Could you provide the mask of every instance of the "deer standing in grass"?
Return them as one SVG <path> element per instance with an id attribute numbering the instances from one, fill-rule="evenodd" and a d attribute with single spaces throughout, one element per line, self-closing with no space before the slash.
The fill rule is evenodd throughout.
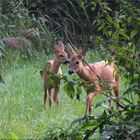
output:
<path id="1" fill-rule="evenodd" d="M 67 46 L 67 50 L 69 57 L 70 55 L 69 64 L 69 69 L 68 73 L 70 74 L 77 73 L 79 76 L 80 77 L 86 81 L 89 81 L 90 84 L 94 85 L 95 89 L 93 92 L 89 93 L 87 93 L 86 103 L 86 107 L 85 116 L 87 113 L 91 113 L 92 109 L 91 104 L 94 97 L 100 92 L 106 89 L 107 89 L 107 87 L 103 87 L 99 84 L 99 80 L 101 79 L 103 81 L 109 81 L 109 83 L 108 85 L 111 91 L 110 92 L 110 96 L 112 95 L 111 92 L 113 89 L 115 94 L 115 95 L 117 98 L 120 94 L 120 76 L 116 74 L 117 75 L 114 75 L 115 65 L 114 63 L 110 64 L 108 64 L 104 61 L 96 62 L 88 65 L 84 65 L 82 61 L 84 56 L 85 56 L 85 51 L 83 50 L 81 50 L 79 54 L 75 53 L 75 52 L 70 44 L 68 44 Z M 119 100 L 117 100 L 116 102 L 117 110 L 119 106 Z M 111 108 L 111 100 L 109 100 L 109 105 Z M 100 79 L 99 78 L 100 76 Z"/>
<path id="2" fill-rule="evenodd" d="M 60 83 L 58 83 L 55 87 L 48 82 L 54 77 L 52 76 L 54 75 L 50 76 L 50 72 L 52 74 L 58 74 L 56 75 L 61 76 L 62 74 L 61 68 L 61 64 L 66 64 L 68 59 L 66 54 L 64 50 L 64 43 L 63 45 L 62 41 L 58 41 L 54 46 L 53 49 L 54 55 L 55 53 L 55 58 L 53 60 L 49 60 L 47 63 L 47 66 L 40 72 L 43 78 L 44 84 L 44 108 L 46 105 L 46 101 L 48 96 L 49 98 L 49 106 L 51 109 L 53 99 L 56 102 L 57 108 L 59 104 L 59 89 Z M 53 88 L 54 92 L 52 94 L 52 90 Z"/>

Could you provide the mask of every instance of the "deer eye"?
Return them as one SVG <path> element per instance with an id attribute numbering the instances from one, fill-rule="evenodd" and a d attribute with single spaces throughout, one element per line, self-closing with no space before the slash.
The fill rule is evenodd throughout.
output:
<path id="1" fill-rule="evenodd" d="M 76 64 L 79 64 L 79 61 L 76 61 Z"/>
<path id="2" fill-rule="evenodd" d="M 59 55 L 60 57 L 64 57 L 64 55 Z"/>

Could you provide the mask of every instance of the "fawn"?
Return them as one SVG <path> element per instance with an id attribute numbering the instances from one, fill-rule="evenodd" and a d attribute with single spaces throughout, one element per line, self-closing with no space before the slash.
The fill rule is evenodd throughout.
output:
<path id="1" fill-rule="evenodd" d="M 86 52 L 84 50 L 80 50 L 80 52 L 79 54 L 75 53 L 75 52 L 70 44 L 67 44 L 67 50 L 69 57 L 70 55 L 69 64 L 69 69 L 68 73 L 70 74 L 77 73 L 79 76 L 80 77 L 86 81 L 90 81 L 88 82 L 95 87 L 94 91 L 90 93 L 87 93 L 86 103 L 86 107 L 85 116 L 87 113 L 91 113 L 92 109 L 91 107 L 92 99 L 101 91 L 105 90 L 108 87 L 104 87 L 99 84 L 99 76 L 101 80 L 109 81 L 110 82 L 108 85 L 111 90 L 110 93 L 110 97 L 112 96 L 111 91 L 114 90 L 115 95 L 117 98 L 120 94 L 120 76 L 116 74 L 115 76 L 114 72 L 115 68 L 115 64 L 114 63 L 110 64 L 108 64 L 104 61 L 97 62 L 90 64 L 88 65 L 90 66 L 84 65 L 84 63 L 82 61 L 84 56 Z M 116 102 L 117 110 L 119 105 L 119 100 L 117 100 Z M 111 100 L 109 100 L 109 105 L 111 108 Z"/>
<path id="2" fill-rule="evenodd" d="M 64 50 L 64 43 L 63 45 L 62 41 L 58 41 L 54 46 L 53 49 L 54 55 L 55 53 L 55 58 L 53 60 L 49 60 L 47 63 L 47 66 L 41 71 L 40 72 L 43 78 L 44 84 L 44 107 L 46 106 L 46 102 L 48 95 L 49 97 L 49 106 L 51 109 L 53 99 L 55 101 L 57 106 L 59 105 L 59 89 L 60 83 L 58 83 L 55 87 L 50 84 L 49 81 L 53 77 L 49 75 L 49 73 L 54 74 L 58 74 L 56 75 L 61 76 L 62 74 L 61 68 L 61 64 L 66 64 L 68 60 L 67 56 Z M 53 97 L 52 99 L 52 89 L 54 90 Z"/>

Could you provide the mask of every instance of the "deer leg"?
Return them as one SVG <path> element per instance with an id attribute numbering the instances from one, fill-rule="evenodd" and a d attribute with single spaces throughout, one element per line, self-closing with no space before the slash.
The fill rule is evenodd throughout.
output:
<path id="1" fill-rule="evenodd" d="M 117 77 L 116 80 L 116 86 L 114 88 L 115 97 L 118 97 L 120 96 L 120 77 Z M 118 98 L 116 100 L 116 107 L 118 111 L 120 104 L 120 103 Z"/>
<path id="2" fill-rule="evenodd" d="M 48 94 L 48 89 L 46 88 L 44 88 L 44 107 L 46 107 L 46 102 Z"/>
<path id="3" fill-rule="evenodd" d="M 120 90 L 118 89 L 114 89 L 114 91 L 116 99 L 116 107 L 118 111 L 120 105 L 119 100 L 118 98 L 120 94 Z"/>
<path id="4" fill-rule="evenodd" d="M 92 103 L 91 105 L 92 101 L 92 98 L 89 103 L 89 114 L 91 114 L 92 110 Z"/>
<path id="5" fill-rule="evenodd" d="M 109 96 L 110 98 L 108 102 L 109 102 L 109 112 L 111 115 L 112 111 L 111 113 L 112 105 L 112 91 L 110 91 Z"/>
<path id="6" fill-rule="evenodd" d="M 52 98 L 51 89 L 48 89 L 49 99 L 49 106 L 51 109 L 52 103 Z"/>
<path id="7" fill-rule="evenodd" d="M 53 98 L 56 103 L 57 107 L 59 106 L 59 86 L 54 89 L 54 94 Z"/>
<path id="8" fill-rule="evenodd" d="M 112 99 L 112 91 L 110 91 L 109 96 L 110 98 L 108 102 L 109 102 L 109 110 L 111 110 L 112 101 L 111 97 Z"/>
<path id="9" fill-rule="evenodd" d="M 91 114 L 92 110 L 92 107 L 91 106 L 93 97 L 94 97 L 99 93 L 97 92 L 93 92 L 95 93 L 91 93 L 87 95 L 86 102 L 86 110 L 85 115 L 89 114 L 87 113 Z"/>
<path id="10" fill-rule="evenodd" d="M 116 99 L 116 105 L 117 111 L 119 109 L 119 105 L 120 105 L 118 97 L 119 97 L 120 93 L 120 89 L 117 87 L 115 87 L 114 90 L 115 95 Z"/>

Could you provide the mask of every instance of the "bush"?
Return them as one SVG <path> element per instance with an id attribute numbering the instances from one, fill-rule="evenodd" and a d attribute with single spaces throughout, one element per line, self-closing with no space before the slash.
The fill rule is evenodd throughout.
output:
<path id="1" fill-rule="evenodd" d="M 11 8 L 12 11 L 10 12 L 3 11 L 4 6 L 2 9 L 2 13 L 0 16 L 0 25 L 1 23 L 0 30 L 1 30 L 0 34 L 0 38 L 2 39 L 14 37 L 15 38 L 24 38 L 32 43 L 31 47 L 36 50 L 39 51 L 45 50 L 46 53 L 49 53 L 51 49 L 51 42 L 57 39 L 58 37 L 52 32 L 54 31 L 50 31 L 49 26 L 44 23 L 46 23 L 46 19 L 42 17 L 39 17 L 37 18 L 33 16 L 29 16 L 29 13 L 27 9 L 26 9 L 21 1 L 14 1 L 8 4 L 15 8 Z M 7 1 L 3 1 L 4 4 Z M 1 45 L 3 45 L 2 43 Z"/>

